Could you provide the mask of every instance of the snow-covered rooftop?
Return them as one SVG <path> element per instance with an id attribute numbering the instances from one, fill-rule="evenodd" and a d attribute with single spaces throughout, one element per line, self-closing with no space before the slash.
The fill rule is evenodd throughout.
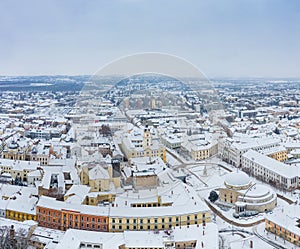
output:
<path id="1" fill-rule="evenodd" d="M 286 164 L 269 157 L 258 152 L 253 150 L 250 150 L 245 153 L 244 153 L 242 157 L 251 161 L 252 161 L 273 172 L 281 175 L 289 179 L 289 178 L 293 178 L 299 175 L 299 170 L 297 166 L 289 165 Z"/>

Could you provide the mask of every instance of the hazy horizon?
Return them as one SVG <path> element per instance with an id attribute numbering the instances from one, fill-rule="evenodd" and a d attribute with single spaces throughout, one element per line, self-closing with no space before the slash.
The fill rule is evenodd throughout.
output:
<path id="1" fill-rule="evenodd" d="M 0 76 L 72 75 L 93 75 L 97 70 L 113 60 L 132 54 L 146 52 L 161 52 L 181 57 L 193 64 L 210 79 L 219 78 L 300 78 L 300 52 L 299 45 L 300 31 L 299 27 L 300 19 L 300 2 L 296 0 L 286 1 L 282 0 L 224 1 L 220 0 L 204 1 L 156 1 L 134 0 L 102 1 L 85 1 L 81 0 L 73 1 L 46 0 L 41 2 L 36 0 L 20 1 L 0 1 L 0 30 L 1 34 L 0 47 Z"/>

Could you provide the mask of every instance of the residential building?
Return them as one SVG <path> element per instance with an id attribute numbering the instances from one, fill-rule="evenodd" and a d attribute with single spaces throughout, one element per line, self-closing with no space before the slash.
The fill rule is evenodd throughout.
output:
<path id="1" fill-rule="evenodd" d="M 219 141 L 219 152 L 221 156 L 222 159 L 228 163 L 232 164 L 233 166 L 240 167 L 242 166 L 242 155 L 251 149 L 256 151 L 260 151 L 268 149 L 279 146 L 280 145 L 280 141 L 281 140 L 270 137 L 253 138 L 249 137 L 245 136 L 247 137 L 240 137 L 233 139 L 227 138 Z"/>
<path id="2" fill-rule="evenodd" d="M 252 175 L 268 183 L 275 185 L 279 188 L 290 191 L 297 188 L 299 185 L 299 170 L 297 166 L 285 164 L 258 152 L 253 150 L 249 150 L 249 151 L 242 155 L 242 168 L 251 175 Z"/>
<path id="3" fill-rule="evenodd" d="M 217 140 L 215 140 L 210 136 L 201 135 L 198 135 L 194 136 L 190 136 L 186 137 L 184 142 L 182 142 L 181 147 L 184 151 L 187 151 L 190 156 L 195 160 L 197 161 L 206 159 L 218 153 L 218 144 Z"/>

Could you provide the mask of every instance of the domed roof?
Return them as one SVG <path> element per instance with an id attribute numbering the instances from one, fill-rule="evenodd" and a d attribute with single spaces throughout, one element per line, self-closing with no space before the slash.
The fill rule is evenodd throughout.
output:
<path id="1" fill-rule="evenodd" d="M 248 175 L 246 173 L 242 172 L 232 172 L 227 175 L 225 179 L 225 184 L 232 186 L 239 187 L 245 186 L 249 184 L 250 183 L 250 179 Z"/>

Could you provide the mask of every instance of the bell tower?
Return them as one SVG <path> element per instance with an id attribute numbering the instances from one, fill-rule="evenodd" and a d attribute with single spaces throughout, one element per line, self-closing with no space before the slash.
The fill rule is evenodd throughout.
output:
<path id="1" fill-rule="evenodd" d="M 152 143 L 152 139 L 151 135 L 150 130 L 148 127 L 148 126 L 147 124 L 144 130 L 143 139 L 143 148 L 146 149 L 151 147 Z"/>

